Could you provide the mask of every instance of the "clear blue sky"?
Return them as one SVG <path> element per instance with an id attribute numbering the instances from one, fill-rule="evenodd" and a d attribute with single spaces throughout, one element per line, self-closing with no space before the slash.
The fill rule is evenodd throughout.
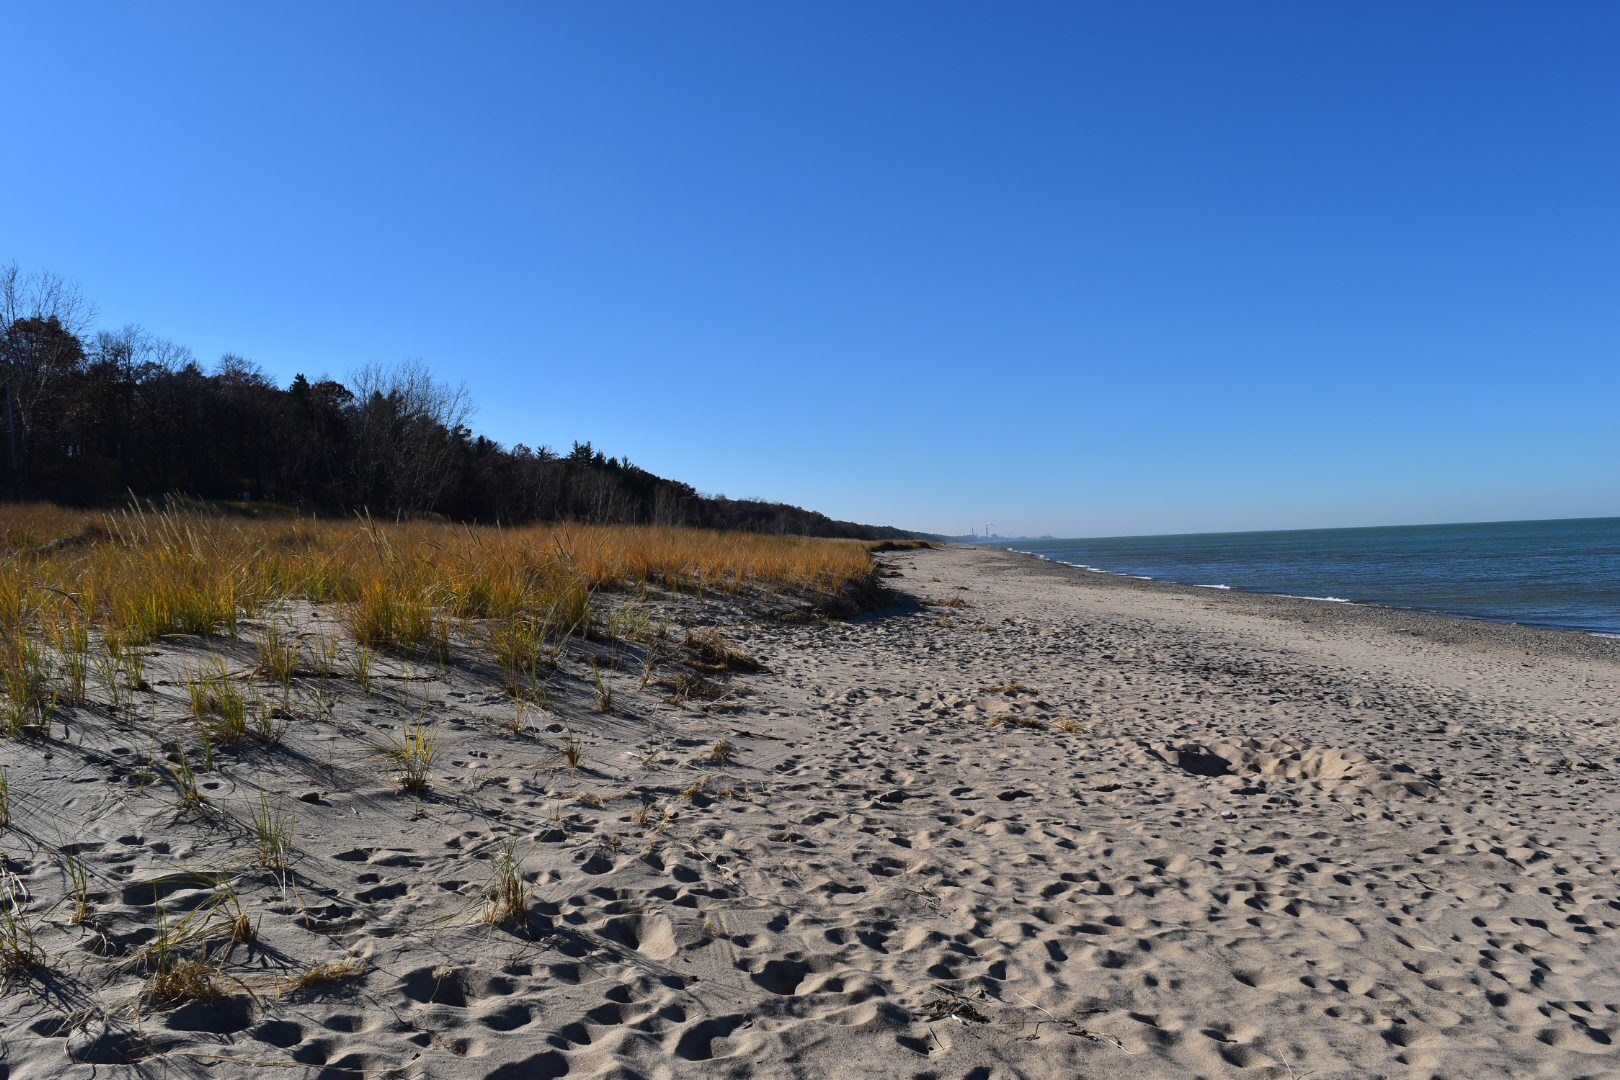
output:
<path id="1" fill-rule="evenodd" d="M 576 438 L 707 491 L 778 498 L 855 519 L 954 533 L 990 519 L 998 532 L 1076 535 L 1620 514 L 1620 5 L 1612 3 L 600 3 L 63 3 L 8 8 L 0 171 L 0 260 L 76 279 L 109 327 L 135 321 L 212 362 L 230 350 L 282 380 L 413 358 L 471 390 L 484 434 L 565 449 Z"/>

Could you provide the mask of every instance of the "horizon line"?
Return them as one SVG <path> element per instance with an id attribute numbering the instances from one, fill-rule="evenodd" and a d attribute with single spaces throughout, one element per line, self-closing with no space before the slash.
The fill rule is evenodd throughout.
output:
<path id="1" fill-rule="evenodd" d="M 1037 536 L 984 536 L 979 539 L 1022 540 L 1050 539 L 1055 540 L 1105 540 L 1163 538 L 1193 536 L 1250 535 L 1262 533 L 1346 531 L 1381 529 L 1442 527 L 1470 525 L 1502 525 L 1556 522 L 1574 522 L 1620 520 L 1620 514 L 1545 518 L 1516 518 L 1469 521 L 1414 522 L 1345 526 L 1321 526 L 1297 528 L 1285 528 L 1233 529 L 1155 533 L 1126 533 L 1102 535 L 1064 536 L 1048 533 Z M 951 536 L 960 536 L 964 534 L 941 534 Z"/>

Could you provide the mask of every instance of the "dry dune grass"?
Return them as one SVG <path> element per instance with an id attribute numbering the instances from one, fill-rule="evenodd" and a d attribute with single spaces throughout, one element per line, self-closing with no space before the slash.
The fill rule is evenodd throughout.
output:
<path id="1" fill-rule="evenodd" d="M 539 934 L 553 923 L 533 889 L 584 846 L 586 874 L 611 865 L 625 838 L 605 827 L 631 755 L 653 771 L 686 728 L 702 761 L 669 751 L 670 770 L 716 767 L 672 806 L 687 773 L 646 785 L 640 829 L 649 846 L 684 813 L 740 798 L 733 772 L 756 759 L 721 734 L 715 715 L 726 676 L 765 668 L 724 634 L 756 600 L 779 610 L 869 584 L 877 572 L 865 543 L 660 528 L 581 526 L 485 528 L 426 522 L 248 517 L 177 505 L 107 513 L 0 504 L 0 908 L 0 1030 L 20 1016 L 16 987 L 59 979 L 93 989 L 58 999 L 35 1047 L 54 1059 L 96 1040 L 95 1059 L 131 1063 L 153 1053 L 139 1026 L 201 1023 L 218 1036 L 273 1012 L 277 996 L 349 998 L 336 983 L 365 980 L 368 964 L 357 956 L 323 961 L 295 950 L 309 936 L 352 932 L 366 955 L 427 895 L 456 903 L 417 925 L 453 936 L 482 965 L 489 943 L 461 931 L 476 924 L 502 940 Z M 458 891 L 402 846 L 464 817 L 474 830 L 508 812 L 534 819 L 477 850 L 488 858 L 489 880 Z M 509 760 L 538 786 L 497 809 L 480 801 L 484 765 Z M 83 815 L 59 762 L 97 763 L 103 806 Z M 390 854 L 362 847 L 351 814 L 375 811 L 397 831 Z M 675 678 L 679 703 L 635 693 L 637 665 L 641 692 Z M 625 741 L 626 731 L 660 734 L 647 745 Z M 740 603 L 725 595 L 759 589 L 770 595 Z M 389 787 L 410 809 L 387 808 Z"/>
<path id="2" fill-rule="evenodd" d="M 734 591 L 753 586 L 831 594 L 873 573 L 864 543 L 644 526 L 541 525 L 516 528 L 462 526 L 444 523 L 230 518 L 179 508 L 90 513 L 37 504 L 7 506 L 0 513 L 0 642 L 16 684 L 5 689 L 18 710 L 12 726 L 26 726 L 47 675 L 85 653 L 92 628 L 113 655 L 168 633 L 235 633 L 237 620 L 276 599 L 295 598 L 342 604 L 348 626 L 359 645 L 444 653 L 457 624 L 470 620 L 503 621 L 499 639 L 535 638 L 588 625 L 592 592 L 606 587 L 658 585 L 684 591 Z"/>

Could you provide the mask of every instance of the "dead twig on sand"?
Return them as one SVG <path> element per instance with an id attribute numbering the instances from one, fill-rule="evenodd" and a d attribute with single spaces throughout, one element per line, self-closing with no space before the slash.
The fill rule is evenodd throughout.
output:
<path id="1" fill-rule="evenodd" d="M 1029 1007 L 1043 1014 L 1048 1019 L 1022 1022 L 1021 1027 L 1033 1026 L 1033 1030 L 1024 1038 L 1033 1039 L 1038 1037 L 1042 1027 L 1050 1024 L 1073 1036 L 1097 1042 L 1105 1042 L 1128 1054 L 1132 1054 L 1118 1038 L 1083 1027 L 1074 1021 L 1061 1019 L 1046 1009 L 1031 1001 L 1022 994 L 1015 994 Z"/>
<path id="2" fill-rule="evenodd" d="M 924 1004 L 924 1019 L 930 1023 L 946 1019 L 952 1019 L 962 1023 L 988 1024 L 991 1020 L 966 997 L 946 987 L 935 985 L 930 990 L 935 996 Z"/>

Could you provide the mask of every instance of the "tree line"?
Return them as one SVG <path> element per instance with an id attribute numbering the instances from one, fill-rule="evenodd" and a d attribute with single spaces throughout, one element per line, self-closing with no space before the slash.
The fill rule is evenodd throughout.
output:
<path id="1" fill-rule="evenodd" d="M 299 375 L 283 388 L 247 359 L 228 354 L 208 371 L 186 349 L 132 326 L 114 331 L 92 329 L 93 311 L 74 286 L 49 273 L 24 274 L 16 265 L 0 269 L 0 422 L 3 496 L 90 505 L 128 498 L 182 495 L 202 499 L 267 501 L 316 512 L 433 515 L 474 522 L 576 521 L 678 525 L 871 539 L 908 535 L 901 530 L 855 524 L 786 504 L 706 495 L 577 441 L 566 454 L 520 444 L 508 448 L 469 429 L 470 403 L 464 389 L 441 382 L 419 363 L 363 368 L 345 381 Z"/>

